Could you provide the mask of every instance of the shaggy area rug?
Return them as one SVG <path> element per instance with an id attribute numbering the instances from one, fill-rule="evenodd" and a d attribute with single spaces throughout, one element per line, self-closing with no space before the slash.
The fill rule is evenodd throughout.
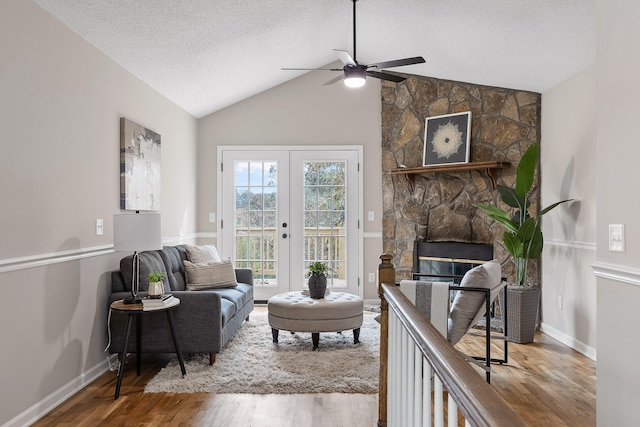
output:
<path id="1" fill-rule="evenodd" d="M 354 345 L 352 330 L 341 333 L 320 333 L 319 351 L 312 351 L 311 333 L 290 333 L 282 330 L 279 335 L 279 343 L 273 343 L 271 329 L 268 324 L 267 313 L 254 311 L 250 317 L 218 356 L 214 365 L 208 365 L 209 356 L 204 354 L 191 355 L 185 362 L 187 375 L 182 379 L 177 358 L 173 360 L 154 377 L 144 388 L 147 393 L 167 392 L 186 393 L 205 392 L 218 393 L 291 394 L 316 393 L 377 393 L 379 370 L 379 325 L 374 319 L 375 313 L 365 312 L 358 345 Z"/>

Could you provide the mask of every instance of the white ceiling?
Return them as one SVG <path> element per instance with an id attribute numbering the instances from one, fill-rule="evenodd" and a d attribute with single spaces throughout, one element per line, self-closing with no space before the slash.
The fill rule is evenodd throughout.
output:
<path id="1" fill-rule="evenodd" d="M 194 116 L 199 118 L 292 79 L 305 72 L 281 71 L 282 67 L 323 67 L 337 60 L 332 49 L 352 50 L 352 0 L 32 0 L 149 85 Z M 392 69 L 400 72 L 481 84 L 542 92 L 595 62 L 595 0 L 360 0 L 357 4 L 357 60 L 365 64 L 422 55 L 427 63 Z M 315 71 L 325 73 L 328 80 L 337 75 L 329 71 Z"/>

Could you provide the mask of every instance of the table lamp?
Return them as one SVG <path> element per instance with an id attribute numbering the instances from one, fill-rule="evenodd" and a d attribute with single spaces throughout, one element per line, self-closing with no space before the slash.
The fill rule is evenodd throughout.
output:
<path id="1" fill-rule="evenodd" d="M 128 252 L 133 251 L 132 268 L 131 298 L 124 299 L 124 304 L 132 304 L 141 303 L 141 299 L 137 297 L 139 289 L 139 251 L 162 249 L 161 222 L 161 217 L 159 213 L 150 213 L 142 214 L 138 212 L 134 214 L 115 214 L 113 218 L 114 242 L 114 251 Z"/>

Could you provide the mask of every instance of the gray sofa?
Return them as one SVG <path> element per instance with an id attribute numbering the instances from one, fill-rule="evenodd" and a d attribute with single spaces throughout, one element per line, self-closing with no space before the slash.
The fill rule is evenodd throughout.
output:
<path id="1" fill-rule="evenodd" d="M 164 289 L 180 299 L 180 305 L 173 310 L 174 324 L 182 353 L 210 353 L 210 363 L 214 363 L 216 355 L 234 335 L 254 308 L 252 271 L 248 269 L 235 269 L 238 285 L 232 288 L 200 290 L 194 291 L 186 290 L 186 279 L 183 261 L 188 259 L 185 245 L 165 246 L 162 250 L 139 252 L 140 266 L 140 297 L 148 293 L 148 272 L 165 272 Z M 141 342 L 142 352 L 173 353 L 175 350 L 165 312 L 146 313 L 141 317 L 143 322 Z M 114 301 L 129 297 L 132 272 L 132 256 L 127 256 L 120 261 L 120 270 L 111 272 L 112 284 L 109 305 Z M 110 353 L 120 353 L 123 347 L 126 328 L 127 314 L 113 310 L 111 316 L 110 324 L 111 338 Z M 132 353 L 137 352 L 135 339 L 130 339 L 128 349 Z M 132 326 L 132 332 L 135 331 L 135 322 Z"/>

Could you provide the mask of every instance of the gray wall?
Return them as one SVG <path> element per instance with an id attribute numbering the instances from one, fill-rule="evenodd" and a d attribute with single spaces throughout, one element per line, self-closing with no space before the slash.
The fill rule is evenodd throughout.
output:
<path id="1" fill-rule="evenodd" d="M 364 216 L 364 299 L 377 299 L 377 283 L 368 283 L 368 273 L 375 273 L 382 253 L 381 232 L 382 203 L 381 176 L 381 115 L 380 82 L 376 79 L 369 78 L 364 88 L 348 90 L 342 83 L 326 86 L 321 85 L 336 75 L 326 72 L 310 73 L 201 119 L 198 123 L 198 228 L 214 242 L 217 237 L 216 223 L 208 223 L 208 212 L 216 212 L 216 197 L 217 145 L 363 145 Z M 374 211 L 375 221 L 367 221 L 367 211 Z"/>
<path id="2" fill-rule="evenodd" d="M 637 101 L 640 90 L 640 52 L 638 45 L 640 34 L 637 18 L 640 13 L 640 3 L 626 0 L 596 0 L 597 66 L 597 158 L 596 163 L 597 185 L 597 262 L 594 268 L 597 278 L 598 359 L 597 364 L 597 421 L 600 426 L 637 426 L 637 406 L 640 401 L 640 364 L 638 358 L 640 347 L 638 337 L 640 290 L 640 222 L 638 218 L 640 203 L 638 196 L 638 160 L 640 156 L 640 145 L 638 141 L 638 120 L 640 109 Z M 625 224 L 626 251 L 622 253 L 608 252 L 608 224 Z"/>
<path id="3" fill-rule="evenodd" d="M 20 414 L 14 423 L 20 425 L 64 399 L 105 369 L 106 321 L 107 317 L 106 300 L 110 283 L 107 272 L 116 268 L 121 255 L 112 252 L 112 214 L 119 212 L 119 118 L 123 116 L 162 134 L 162 225 L 164 238 L 170 242 L 195 236 L 195 188 L 196 120 L 126 71 L 30 1 L 5 0 L 0 3 L 0 242 L 0 283 L 4 305 L 0 313 L 0 326 L 3 354 L 0 366 L 0 426 Z M 95 221 L 98 217 L 104 219 L 104 236 L 95 236 Z"/>
<path id="4" fill-rule="evenodd" d="M 592 358 L 596 358 L 596 282 L 591 265 L 596 258 L 596 64 L 586 69 L 542 94 L 541 147 L 541 206 L 544 207 L 561 200 L 572 198 L 577 200 L 571 204 L 561 205 L 543 217 L 542 226 L 545 239 L 545 247 L 542 258 L 542 328 L 544 332 L 582 352 Z"/>

